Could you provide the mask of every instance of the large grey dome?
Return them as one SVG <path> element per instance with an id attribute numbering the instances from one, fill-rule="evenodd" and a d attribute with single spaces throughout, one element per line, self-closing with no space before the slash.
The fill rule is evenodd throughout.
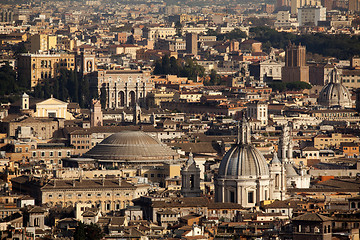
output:
<path id="1" fill-rule="evenodd" d="M 269 176 L 269 170 L 268 165 L 264 157 L 260 152 L 260 151 L 253 146 L 250 141 L 250 128 L 247 122 L 243 121 L 241 128 L 239 132 L 238 142 L 227 152 L 221 161 L 218 174 L 220 178 L 233 177 L 251 177 L 256 178 L 262 176 Z"/>
<path id="2" fill-rule="evenodd" d="M 179 159 L 179 154 L 172 150 L 167 145 L 163 144 L 158 140 L 141 131 L 124 131 L 117 133 L 113 134 L 91 149 L 91 150 L 84 154 L 84 157 L 96 159 L 100 161 L 110 161 L 132 163 L 137 162 L 141 163 L 160 162 L 175 160 Z"/>
<path id="3" fill-rule="evenodd" d="M 321 106 L 328 107 L 338 106 L 340 107 L 347 108 L 351 108 L 352 106 L 351 95 L 348 89 L 345 87 L 339 82 L 340 78 L 338 74 L 336 69 L 334 69 L 329 75 L 330 80 L 328 84 L 324 86 L 319 95 L 318 102 Z"/>
<path id="4" fill-rule="evenodd" d="M 249 144 L 237 144 L 231 148 L 226 154 L 222 160 L 219 169 L 219 176 L 249 177 L 251 176 L 255 178 L 261 176 L 269 176 L 269 171 L 267 163 L 263 155 L 253 145 Z"/>

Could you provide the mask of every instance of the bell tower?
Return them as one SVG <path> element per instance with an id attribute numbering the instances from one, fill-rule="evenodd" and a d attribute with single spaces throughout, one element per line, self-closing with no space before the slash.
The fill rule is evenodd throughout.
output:
<path id="1" fill-rule="evenodd" d="M 181 192 L 184 197 L 200 197 L 201 193 L 200 184 L 200 169 L 196 164 L 195 160 L 193 159 L 193 155 L 190 151 L 189 156 L 189 157 L 185 165 L 185 166 L 182 167 L 181 171 L 182 183 Z"/>
<path id="2" fill-rule="evenodd" d="M 100 100 L 92 100 L 91 117 L 90 115 L 91 121 L 91 127 L 98 126 L 102 126 L 103 124 L 103 117 Z"/>
<path id="3" fill-rule="evenodd" d="M 21 110 L 29 110 L 29 94 L 28 96 L 25 92 L 22 96 L 21 103 Z"/>
<path id="4" fill-rule="evenodd" d="M 270 191 L 270 198 L 274 200 L 274 199 L 283 200 L 285 199 L 286 186 L 285 171 L 284 165 L 281 163 L 278 157 L 276 152 L 274 152 L 274 155 L 272 160 L 270 163 L 269 170 L 271 182 L 271 187 L 272 191 Z"/>

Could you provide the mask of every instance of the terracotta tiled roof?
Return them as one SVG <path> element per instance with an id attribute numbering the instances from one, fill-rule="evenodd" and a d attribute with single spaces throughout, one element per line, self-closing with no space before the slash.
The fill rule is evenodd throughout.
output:
<path id="1" fill-rule="evenodd" d="M 302 215 L 301 215 L 292 219 L 294 221 L 305 221 L 318 222 L 322 222 L 334 220 L 332 218 L 316 213 L 307 213 Z"/>

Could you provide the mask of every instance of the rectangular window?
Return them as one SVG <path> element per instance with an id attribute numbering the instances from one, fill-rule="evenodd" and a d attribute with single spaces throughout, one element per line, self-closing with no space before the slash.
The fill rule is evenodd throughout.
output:
<path id="1" fill-rule="evenodd" d="M 248 192 L 248 203 L 254 203 L 254 192 L 252 191 L 250 192 Z"/>

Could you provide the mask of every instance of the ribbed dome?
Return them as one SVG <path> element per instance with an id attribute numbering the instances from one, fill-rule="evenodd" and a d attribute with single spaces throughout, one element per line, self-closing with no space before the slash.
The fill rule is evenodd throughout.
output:
<path id="1" fill-rule="evenodd" d="M 179 155 L 174 151 L 167 146 L 163 144 L 158 140 L 141 131 L 124 131 L 117 133 L 113 134 L 104 140 L 89 151 L 83 156 L 85 157 L 92 158 L 105 161 L 110 160 L 114 160 L 117 162 L 138 162 L 145 161 L 144 163 L 150 162 L 167 161 L 179 159 Z"/>
<path id="2" fill-rule="evenodd" d="M 325 107 L 329 107 L 336 106 L 350 108 L 352 107 L 351 95 L 348 89 L 342 85 L 339 81 L 339 77 L 337 72 L 335 68 L 329 75 L 330 81 L 327 85 L 324 86 L 319 95 L 318 102 L 321 105 Z"/>
<path id="3" fill-rule="evenodd" d="M 230 149 L 226 154 L 222 160 L 219 169 L 219 176 L 222 177 L 230 176 L 237 177 L 249 177 L 251 176 L 255 178 L 261 176 L 269 176 L 269 169 L 266 161 L 263 155 L 253 145 L 249 144 L 240 144 L 242 145 L 237 144 Z"/>
<path id="4" fill-rule="evenodd" d="M 262 176 L 267 177 L 269 176 L 269 169 L 266 161 L 264 157 L 260 152 L 260 151 L 253 146 L 250 141 L 250 128 L 245 118 L 244 117 L 241 127 L 238 132 L 238 141 L 225 155 L 220 164 L 219 170 L 218 174 L 220 178 L 233 177 L 254 177 L 254 178 Z"/>

